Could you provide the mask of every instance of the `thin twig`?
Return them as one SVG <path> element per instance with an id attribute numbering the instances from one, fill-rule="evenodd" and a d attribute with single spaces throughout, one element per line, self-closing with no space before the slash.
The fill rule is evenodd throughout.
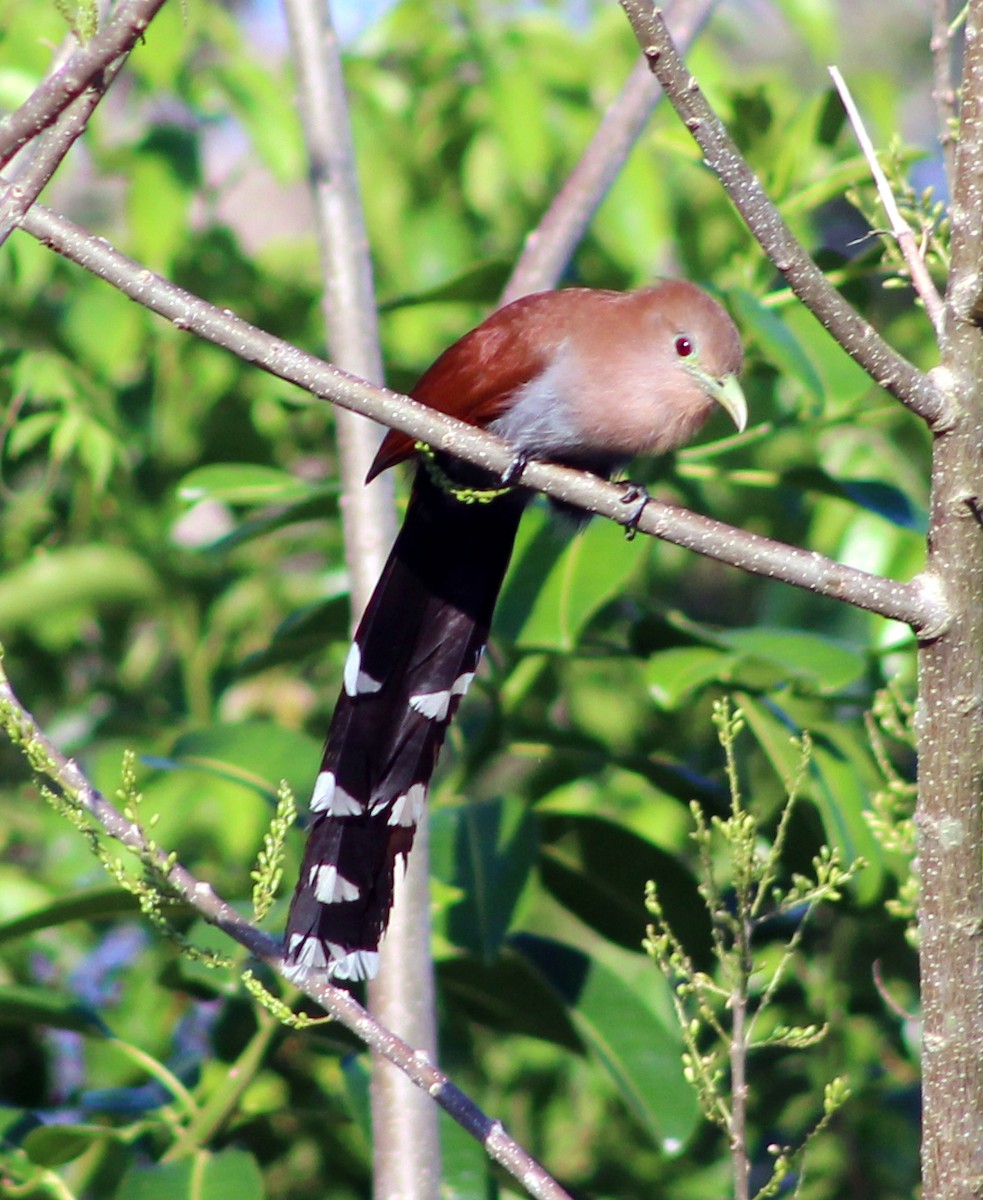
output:
<path id="1" fill-rule="evenodd" d="M 76 50 L 64 65 L 36 89 L 29 99 L 0 123 L 0 169 L 6 165 L 17 151 L 31 139 L 54 123 L 70 103 L 84 92 L 98 75 L 121 55 L 128 53 L 143 36 L 151 21 L 166 0 L 123 0 L 103 28 L 84 46 Z"/>
<path id="2" fill-rule="evenodd" d="M 717 174 L 727 193 L 774 266 L 785 276 L 794 292 L 843 347 L 877 382 L 933 427 L 943 427 L 949 422 L 945 398 L 929 376 L 917 369 L 893 348 L 836 292 L 790 230 L 678 54 L 660 12 L 646 0 L 620 0 L 644 53 L 671 103 L 703 151 L 706 165 Z"/>
<path id="3" fill-rule="evenodd" d="M 172 323 L 235 353 L 238 357 L 321 398 L 363 414 L 500 475 L 514 464 L 514 450 L 497 436 L 437 412 L 389 390 L 377 388 L 251 325 L 226 309 L 218 309 L 151 272 L 70 221 L 36 204 L 24 218 L 22 229 Z M 903 583 L 843 565 L 822 555 L 766 538 L 651 499 L 637 522 L 637 530 L 697 551 L 705 556 L 906 623 L 926 636 L 937 636 L 946 626 L 948 616 L 942 586 L 924 575 Z M 589 473 L 531 460 L 520 474 L 523 485 L 625 524 L 631 517 L 621 485 L 608 483 Z"/>
<path id="4" fill-rule="evenodd" d="M 923 302 L 937 334 L 941 337 L 944 312 L 942 299 L 933 282 L 911 227 L 902 216 L 851 93 L 839 69 L 831 65 L 828 70 L 841 99 L 859 145 L 870 168 L 881 203 L 889 220 L 891 231 L 901 250 L 909 269 L 913 286 Z"/>
<path id="5" fill-rule="evenodd" d="M 20 727 L 20 741 L 31 750 L 31 761 L 64 795 L 77 804 L 110 836 L 138 854 L 152 854 L 169 885 L 192 908 L 322 1007 L 372 1049 L 394 1063 L 481 1144 L 492 1159 L 504 1167 L 536 1200 L 570 1200 L 569 1196 L 537 1161 L 506 1133 L 500 1122 L 491 1119 L 443 1073 L 432 1065 L 426 1054 L 415 1049 L 379 1023 L 346 991 L 329 983 L 323 974 L 309 971 L 300 977 L 295 967 L 285 964 L 280 943 L 242 917 L 233 907 L 217 896 L 209 883 L 198 880 L 180 864 L 170 864 L 164 850 L 151 851 L 141 827 L 128 819 L 93 786 L 75 762 L 65 757 L 43 732 L 31 713 L 22 705 L 0 665 L 0 703 Z"/>
<path id="6" fill-rule="evenodd" d="M 556 286 L 591 220 L 646 126 L 653 110 L 662 98 L 662 90 L 642 61 L 635 66 L 619 95 L 607 110 L 590 142 L 535 229 L 527 237 L 522 251 L 502 295 L 501 303 L 505 304 L 526 294 Z M 685 49 L 690 45 L 705 23 L 718 0 L 678 0 L 669 10 L 678 43 Z"/>

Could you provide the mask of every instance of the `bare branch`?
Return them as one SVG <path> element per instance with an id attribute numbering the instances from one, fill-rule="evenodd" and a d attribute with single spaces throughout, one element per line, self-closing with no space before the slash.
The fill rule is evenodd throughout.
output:
<path id="1" fill-rule="evenodd" d="M 871 171 L 881 203 L 888 218 L 892 232 L 903 254 L 911 274 L 912 284 L 923 302 L 937 334 L 941 337 L 943 317 L 943 303 L 924 261 L 912 229 L 902 216 L 851 93 L 837 66 L 830 66 L 828 70 L 836 87 L 858 142 Z"/>
<path id="2" fill-rule="evenodd" d="M 939 141 L 942 148 L 947 179 L 951 188 L 954 176 L 955 124 L 957 112 L 955 91 L 953 85 L 952 50 L 954 31 L 949 19 L 950 0 L 932 0 L 932 32 L 930 46 L 933 58 L 933 87 L 932 96 L 936 109 Z"/>
<path id="3" fill-rule="evenodd" d="M 932 426 L 944 425 L 947 419 L 944 398 L 931 379 L 891 348 L 865 320 L 839 295 L 798 242 L 677 53 L 660 12 L 646 0 L 621 0 L 642 49 L 671 103 L 703 151 L 706 165 L 717 174 L 727 193 L 772 263 L 785 276 L 794 292 L 843 347 L 879 384 Z"/>
<path id="4" fill-rule="evenodd" d="M 35 90 L 25 103 L 0 123 L 0 168 L 6 165 L 17 151 L 31 139 L 55 122 L 68 105 L 85 91 L 101 72 L 122 55 L 127 54 L 142 37 L 153 18 L 166 0 L 123 0 L 107 23 L 87 45 L 76 50 L 65 64 Z"/>
<path id="5" fill-rule="evenodd" d="M 142 829 L 128 819 L 93 786 L 75 762 L 65 757 L 44 734 L 30 712 L 20 703 L 0 663 L 0 704 L 19 726 L 21 743 L 30 749 L 32 765 L 73 802 L 77 804 L 110 836 L 138 854 L 152 854 L 169 884 L 189 906 L 322 1007 L 372 1049 L 396 1065 L 484 1147 L 490 1158 L 505 1168 L 536 1200 L 571 1200 L 546 1170 L 507 1134 L 500 1122 L 491 1119 L 423 1054 L 376 1021 L 348 992 L 309 971 L 300 979 L 295 968 L 284 963 L 281 944 L 241 916 L 234 908 L 216 895 L 211 885 L 199 880 L 179 864 L 169 865 L 165 850 L 151 852 Z"/>
<path id="6" fill-rule="evenodd" d="M 25 217 L 21 227 L 51 248 L 107 281 L 132 298 L 176 325 L 235 353 L 238 357 L 313 394 L 401 430 L 426 443 L 501 475 L 514 464 L 514 450 L 497 436 L 437 412 L 399 394 L 373 386 L 253 326 L 227 310 L 220 310 L 161 278 L 61 216 L 36 204 Z M 907 624 L 926 635 L 936 636 L 945 626 L 948 616 L 941 588 L 930 576 L 902 583 L 842 565 L 826 557 L 738 529 L 651 499 L 637 524 L 638 530 L 697 551 L 707 557 L 832 598 Z M 530 461 L 521 474 L 521 484 L 624 524 L 630 522 L 631 508 L 624 503 L 625 489 L 590 474 L 549 463 Z"/>
<path id="7" fill-rule="evenodd" d="M 955 174 L 952 184 L 951 215 L 952 223 L 950 287 L 946 298 L 950 316 L 958 322 L 983 323 L 983 130 L 980 125 L 983 115 L 983 47 L 979 42 L 983 20 L 978 1 L 970 4 L 964 53 L 960 131 L 955 156 Z"/>
<path id="8" fill-rule="evenodd" d="M 979 522 L 983 456 L 980 431 L 983 420 L 983 295 L 983 0 L 968 0 L 961 93 L 961 116 L 951 197 L 951 262 L 940 373 L 952 393 L 953 425 L 933 444 L 931 505 L 926 569 L 944 580 L 953 619 L 944 637 L 924 641 L 919 649 L 917 729 L 918 747 L 918 869 L 921 882 L 918 919 L 922 1022 L 922 1195 L 947 1200 L 971 1196 L 983 1175 L 983 944 L 979 934 L 983 897 L 983 822 L 980 803 L 983 796 L 983 607 L 983 539 Z"/>
<path id="9" fill-rule="evenodd" d="M 0 247 L 4 243 L 40 194 L 77 139 L 84 132 L 90 116 L 103 97 L 126 60 L 125 55 L 119 55 L 114 62 L 98 73 L 81 94 L 69 103 L 53 124 L 23 152 L 31 157 L 16 174 L 16 179 L 0 191 Z"/>
<path id="10" fill-rule="evenodd" d="M 341 366 L 379 384 L 384 380 L 371 265 L 363 216 L 338 39 L 332 24 L 328 0 L 284 0 L 310 168 L 310 182 L 322 264 L 323 308 L 329 356 Z M 431 916 L 427 813 L 421 816 L 408 869 L 397 877 L 395 909 L 381 951 L 381 971 L 368 988 L 370 1010 L 378 1020 L 437 1061 L 436 999 L 431 947 Z M 441 1164 L 438 1110 L 404 1075 L 376 1057 L 372 1067 L 373 1191 L 378 1198 L 398 1195 L 404 1200 L 436 1200 L 440 1188 Z M 380 441 L 379 427 L 353 413 L 339 412 L 337 421 L 345 553 L 351 585 L 353 622 L 357 622 L 383 569 L 396 530 L 392 477 L 386 474 L 367 487 L 363 483 Z"/>
<path id="11" fill-rule="evenodd" d="M 504 289 L 501 301 L 503 305 L 526 294 L 556 286 L 593 216 L 648 122 L 652 111 L 662 98 L 662 91 L 644 62 L 639 62 L 633 70 L 616 100 L 610 105 L 585 151 L 537 226 L 527 237 L 521 254 Z M 670 13 L 678 42 L 685 51 L 701 29 L 718 0 L 676 0 Z"/>
<path id="12" fill-rule="evenodd" d="M 384 371 L 380 350 L 373 279 L 361 203 L 338 41 L 331 24 L 327 0 L 285 0 L 284 4 L 298 86 L 298 99 L 309 163 L 309 180 L 322 267 L 323 311 L 329 357 L 342 368 L 371 381 L 382 384 Z M 347 566 L 352 583 L 353 619 L 357 620 L 374 587 L 396 533 L 392 484 L 386 478 L 366 488 L 363 483 L 379 444 L 381 431 L 359 417 L 343 414 L 338 428 Z"/>

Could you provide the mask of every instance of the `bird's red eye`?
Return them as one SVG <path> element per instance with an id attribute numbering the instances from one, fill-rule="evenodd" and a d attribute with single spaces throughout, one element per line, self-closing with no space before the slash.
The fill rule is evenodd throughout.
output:
<path id="1" fill-rule="evenodd" d="M 683 358 L 691 356 L 694 352 L 695 347 L 691 339 L 684 335 L 679 335 L 675 341 L 675 349 L 677 354 Z"/>

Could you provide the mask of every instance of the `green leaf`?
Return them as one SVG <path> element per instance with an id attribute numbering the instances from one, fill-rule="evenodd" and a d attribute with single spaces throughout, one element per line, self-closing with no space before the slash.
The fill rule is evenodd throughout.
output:
<path id="1" fill-rule="evenodd" d="M 923 533 L 927 530 L 928 513 L 897 487 L 881 480 L 861 479 L 836 479 L 817 466 L 795 467 L 781 475 L 782 485 L 804 491 L 813 491 L 848 501 L 878 515 L 897 527 Z"/>
<path id="2" fill-rule="evenodd" d="M 227 1149 L 215 1154 L 201 1149 L 189 1158 L 148 1168 L 131 1168 L 123 1178 L 116 1193 L 122 1200 L 264 1200 L 265 1192 L 261 1173 L 254 1157 L 242 1150 Z"/>
<path id="3" fill-rule="evenodd" d="M 823 385 L 819 375 L 803 347 L 787 324 L 773 312 L 762 305 L 753 294 L 736 289 L 728 293 L 728 302 L 739 319 L 752 333 L 761 346 L 766 356 L 781 372 L 793 376 L 817 401 L 823 398 Z"/>
<path id="4" fill-rule="evenodd" d="M 107 1126 L 58 1124 L 54 1125 L 43 1125 L 30 1131 L 20 1144 L 32 1162 L 45 1167 L 55 1167 L 77 1159 L 94 1143 L 118 1139 L 117 1132 Z"/>
<path id="5" fill-rule="evenodd" d="M 699 1115 L 693 1092 L 682 1076 L 681 1037 L 674 1024 L 658 1011 L 656 997 L 665 990 L 663 979 L 647 960 L 637 960 L 637 965 L 616 957 L 617 969 L 593 960 L 562 943 L 525 934 L 515 940 L 516 947 L 549 982 L 567 1004 L 572 1021 L 589 1052 L 611 1080 L 617 1092 L 657 1145 L 670 1154 L 679 1151 L 695 1130 Z"/>
<path id="6" fill-rule="evenodd" d="M 710 922 L 693 877 L 677 859 L 639 834 L 604 818 L 567 813 L 542 813 L 539 817 L 542 845 L 539 870 L 545 887 L 584 922 L 607 939 L 627 949 L 640 952 L 649 918 L 643 904 L 647 881 L 655 880 L 669 921 L 689 952 L 702 962 L 710 960 Z"/>
<path id="7" fill-rule="evenodd" d="M 44 929 L 52 928 L 74 920 L 93 921 L 139 912 L 139 902 L 136 897 L 119 889 L 96 889 L 62 899 L 33 912 L 0 924 L 0 943 L 17 939 Z"/>
<path id="8" fill-rule="evenodd" d="M 300 177 L 305 162 L 297 110 L 293 102 L 292 88 L 285 78 L 280 78 L 268 63 L 253 62 L 241 54 L 234 58 L 225 58 L 216 65 L 212 78 L 222 86 L 233 111 L 245 128 L 255 152 L 280 183 L 292 182 Z"/>
<path id="9" fill-rule="evenodd" d="M 844 863 L 851 864 L 861 856 L 869 867 L 859 874 L 852 886 L 861 900 L 870 900 L 879 891 L 881 875 L 881 851 L 863 815 L 870 789 L 854 763 L 831 742 L 826 730 L 811 728 L 813 755 L 807 780 L 808 794 L 820 813 L 827 841 L 839 852 Z M 802 733 L 792 718 L 773 702 L 764 704 L 744 693 L 735 696 L 749 728 L 770 761 L 775 772 L 783 782 L 791 780 L 798 769 L 801 754 L 792 739 Z"/>
<path id="10" fill-rule="evenodd" d="M 371 1056 L 367 1052 L 359 1054 L 348 1054 L 342 1059 L 341 1068 L 345 1085 L 344 1097 L 348 1111 L 354 1123 L 360 1131 L 367 1151 L 372 1145 L 371 1080 Z"/>
<path id="11" fill-rule="evenodd" d="M 656 702 L 665 710 L 674 710 L 689 702 L 692 696 L 706 685 L 725 678 L 725 671 L 733 662 L 733 656 L 711 647 L 692 646 L 673 648 L 652 655 L 645 667 L 646 681 Z"/>
<path id="12" fill-rule="evenodd" d="M 192 193 L 188 185 L 178 178 L 166 156 L 146 151 L 130 160 L 127 205 L 128 222 L 132 233 L 132 251 L 139 260 L 158 270 L 166 270 L 170 268 L 186 237 L 188 214 Z"/>
<path id="13" fill-rule="evenodd" d="M 462 1016 L 485 1027 L 513 1035 L 527 1036 L 552 1043 L 577 1053 L 583 1053 L 583 1044 L 572 1024 L 568 1010 L 554 989 L 510 941 L 493 962 L 483 962 L 472 956 L 459 956 L 439 961 L 437 967 L 441 996 L 446 997 L 456 1016 Z M 525 934 L 512 941 L 521 941 Z"/>
<path id="14" fill-rule="evenodd" d="M 101 1037 L 111 1035 L 97 1014 L 80 1003 L 75 997 L 58 993 L 47 987 L 40 987 L 8 985 L 0 987 L 0 1026 L 41 1025 Z"/>
<path id="15" fill-rule="evenodd" d="M 244 519 L 230 532 L 208 545 L 207 549 L 216 556 L 227 554 L 230 550 L 283 528 L 313 520 L 319 520 L 338 515 L 338 488 L 336 484 L 330 483 L 307 491 L 299 501 L 280 505 L 268 510 L 263 510 Z"/>
<path id="16" fill-rule="evenodd" d="M 562 549 L 557 532 L 545 524 L 545 520 L 526 534 L 515 569 L 511 571 L 504 592 L 497 629 L 522 647 L 568 651 L 576 646 L 586 624 L 605 603 L 621 592 L 642 563 L 638 546 L 626 542 L 623 528 L 611 522 L 594 521 Z"/>
<path id="17" fill-rule="evenodd" d="M 145 315 L 140 308 L 115 290 L 97 285 L 86 289 L 84 297 L 65 314 L 64 334 L 80 362 L 91 363 L 110 384 L 119 387 L 129 384 L 144 366 L 145 342 Z"/>
<path id="18" fill-rule="evenodd" d="M 314 488 L 308 483 L 285 471 L 264 465 L 245 463 L 220 463 L 199 468 L 186 475 L 177 486 L 177 493 L 182 501 L 195 503 L 207 498 L 218 500 L 231 504 L 251 505 L 285 504 L 312 498 Z"/>
<path id="19" fill-rule="evenodd" d="M 835 142 L 846 121 L 846 113 L 841 99 L 837 91 L 833 86 L 825 90 L 817 121 L 817 140 L 821 145 L 832 146 Z"/>
<path id="20" fill-rule="evenodd" d="M 721 635 L 720 641 L 739 654 L 764 660 L 778 666 L 786 679 L 792 677 L 813 683 L 822 692 L 833 694 L 848 687 L 864 676 L 868 665 L 862 654 L 815 634 L 777 628 L 755 627 L 728 631 Z"/>
<path id="21" fill-rule="evenodd" d="M 514 800 L 495 800 L 435 809 L 430 829 L 432 872 L 444 883 L 456 889 L 463 897 L 444 912 L 442 933 L 453 945 L 470 950 L 488 962 L 497 954 L 510 925 L 518 900 L 528 881 L 538 846 L 537 826 L 526 805 Z"/>
<path id="22" fill-rule="evenodd" d="M 398 309 L 434 303 L 460 302 L 494 304 L 508 278 L 512 264 L 504 259 L 491 259 L 479 262 L 436 286 L 411 293 L 402 294 L 380 304 L 380 312 L 390 312 Z"/>
<path id="23" fill-rule="evenodd" d="M 93 543 L 83 546 L 41 551 L 20 565 L 7 570 L 0 581 L 0 632 L 6 633 L 12 630 L 41 622 L 49 615 L 60 610 L 90 605 L 99 608 L 114 606 L 130 606 L 156 599 L 161 588 L 158 579 L 143 557 L 121 546 Z"/>
<path id="24" fill-rule="evenodd" d="M 256 790 L 265 797 L 275 801 L 278 783 L 285 778 L 301 797 L 305 795 L 316 774 L 320 753 L 318 745 L 311 737 L 266 721 L 256 720 L 237 724 L 215 725 L 180 736 L 174 744 L 171 754 L 165 758 L 144 758 L 151 765 L 170 770 L 191 769 L 207 772 Z"/>
<path id="25" fill-rule="evenodd" d="M 924 534 L 928 528 L 928 514 L 926 510 L 914 504 L 906 494 L 894 486 L 878 480 L 863 480 L 848 479 L 838 481 L 844 495 L 865 509 L 875 513 L 898 527 Z"/>
<path id="26" fill-rule="evenodd" d="M 347 588 L 347 578 L 343 578 L 345 590 L 318 603 L 297 611 L 288 616 L 274 632 L 267 646 L 246 657 L 239 667 L 239 675 L 243 677 L 285 662 L 295 663 L 313 655 L 324 656 L 325 647 L 340 641 L 347 644 L 350 638 L 350 603 Z"/>

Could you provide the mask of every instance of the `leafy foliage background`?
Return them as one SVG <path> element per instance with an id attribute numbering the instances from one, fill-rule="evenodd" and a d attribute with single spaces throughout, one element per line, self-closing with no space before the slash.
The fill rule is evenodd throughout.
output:
<path id="1" fill-rule="evenodd" d="M 653 877 L 690 951 L 707 966 L 708 929 L 695 888 L 687 801 L 721 812 L 728 802 L 709 708 L 723 692 L 736 696 L 748 717 L 741 771 L 766 829 L 774 821 L 795 756 L 789 736 L 810 729 L 816 757 L 788 845 L 789 870 L 803 869 L 823 840 L 867 862 L 847 902 L 817 923 L 775 1019 L 832 1022 L 821 1046 L 751 1061 L 756 1153 L 800 1137 L 817 1121 L 825 1079 L 848 1073 L 855 1097 L 812 1148 L 803 1196 L 910 1195 L 917 1173 L 917 1063 L 905 1011 L 915 1007 L 915 961 L 900 924 L 883 910 L 908 868 L 873 839 L 863 814 L 882 782 L 862 719 L 879 687 L 911 684 L 914 658 L 907 630 L 595 523 L 573 542 L 550 529 L 538 508 L 526 521 L 484 676 L 460 716 L 431 798 L 443 1066 L 579 1195 L 688 1197 L 726 1191 L 727 1146 L 701 1124 L 684 1081 L 666 986 L 642 951 L 645 881 Z M 248 904 L 251 872 L 281 777 L 306 797 L 348 649 L 331 409 L 182 334 L 18 234 L 0 257 L 0 393 L 3 397 L 0 625 L 10 677 L 51 734 L 112 795 L 124 748 L 136 749 L 157 839 L 228 898 Z M 190 1190 L 188 1157 L 159 1164 L 189 1121 L 217 1194 L 356 1197 L 368 1191 L 367 1058 L 340 1028 L 284 1034 L 255 1012 L 236 981 L 192 966 L 148 932 L 66 825 L 42 805 L 13 750 L 0 745 L 0 1094 L 9 1179 L 32 1178 L 38 1195 L 151 1198 Z M 440 350 L 487 313 L 519 248 L 636 58 L 630 30 L 613 5 L 581 12 L 403 0 L 349 48 L 348 74 L 391 385 L 405 389 Z M 658 495 L 870 569 L 907 577 L 921 565 L 927 438 L 781 291 L 675 119 L 660 109 L 570 267 L 568 283 L 625 288 L 674 271 L 717 289 L 744 332 L 753 431 L 635 471 Z M 195 2 L 165 7 L 49 199 L 157 271 L 315 352 L 320 348 L 316 254 L 303 206 L 303 151 L 287 65 L 250 36 L 245 14 Z M 773 54 L 751 34 L 747 11 L 724 5 L 689 60 L 795 230 L 895 345 L 924 363 L 930 327 L 905 290 L 886 289 L 880 244 L 843 194 L 868 176 L 816 62 L 841 61 L 881 141 L 903 126 L 913 90 L 928 91 L 927 30 L 917 25 L 882 65 L 850 44 L 857 16 L 836 5 L 787 1 L 764 10 Z M 0 3 L 0 103 L 12 107 L 37 83 L 66 27 L 52 5 Z M 461 1197 L 509 1194 L 465 1135 L 445 1124 L 446 1194 Z M 150 1055 L 189 1088 L 186 1112 L 123 1043 Z M 280 929 L 286 900 L 267 919 Z"/>

